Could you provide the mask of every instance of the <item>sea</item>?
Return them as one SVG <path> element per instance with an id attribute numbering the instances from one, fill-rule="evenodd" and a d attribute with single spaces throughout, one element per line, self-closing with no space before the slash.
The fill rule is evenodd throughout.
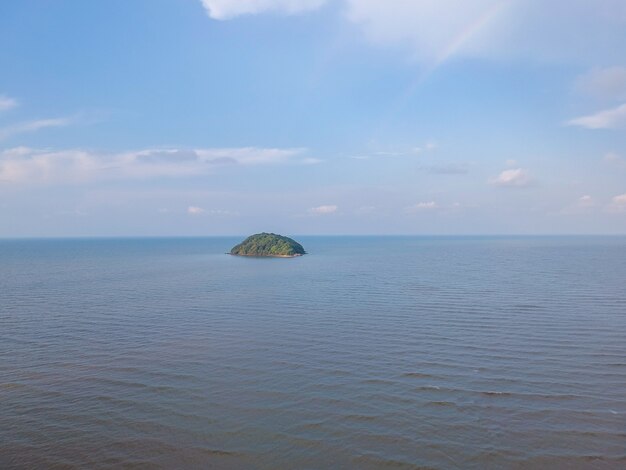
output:
<path id="1" fill-rule="evenodd" d="M 235 257 L 226 254 L 242 237 L 90 239 L 29 239 L 0 241 L 0 468 L 5 469 L 152 469 L 626 469 L 626 237 L 301 237 L 295 237 L 310 254 L 290 259 Z"/>

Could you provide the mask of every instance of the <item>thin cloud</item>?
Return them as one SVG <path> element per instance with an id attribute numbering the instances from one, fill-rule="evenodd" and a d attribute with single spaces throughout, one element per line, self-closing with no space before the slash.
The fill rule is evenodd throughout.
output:
<path id="1" fill-rule="evenodd" d="M 609 152 L 604 156 L 603 160 L 606 162 L 619 168 L 626 169 L 626 158 L 625 158 L 620 155 L 613 152 Z"/>
<path id="2" fill-rule="evenodd" d="M 564 215 L 578 215 L 588 213 L 596 207 L 596 203 L 594 199 L 591 195 L 583 195 L 577 199 L 574 203 L 569 205 L 561 210 L 560 213 Z"/>
<path id="3" fill-rule="evenodd" d="M 16 99 L 9 97 L 5 95 L 0 95 L 0 112 L 3 112 L 9 110 L 18 106 L 18 102 Z"/>
<path id="4" fill-rule="evenodd" d="M 338 209 L 338 205 L 322 205 L 320 206 L 314 207 L 309 209 L 308 211 L 310 214 L 317 215 L 327 215 L 331 214 L 336 213 Z"/>
<path id="5" fill-rule="evenodd" d="M 626 212 L 626 193 L 619 195 L 612 198 L 611 202 L 607 208 L 607 211 L 612 212 Z"/>
<path id="6" fill-rule="evenodd" d="M 306 148 L 288 148 L 284 149 L 278 148 L 267 148 L 244 147 L 240 148 L 198 149 L 194 151 L 200 160 L 211 163 L 233 163 L 244 166 L 267 165 L 286 163 L 296 156 L 306 152 Z"/>
<path id="7" fill-rule="evenodd" d="M 445 164 L 423 167 L 423 169 L 432 174 L 443 175 L 464 175 L 469 173 L 468 165 L 460 164 L 456 164 L 452 163 L 450 164 Z"/>
<path id="8" fill-rule="evenodd" d="M 227 20 L 241 15 L 256 14 L 267 12 L 275 12 L 287 14 L 295 14 L 314 10 L 325 4 L 327 0 L 201 0 L 204 7 L 209 17 L 219 20 Z"/>
<path id="9" fill-rule="evenodd" d="M 406 209 L 406 212 L 414 212 L 431 211 L 437 209 L 439 209 L 440 206 L 434 201 L 426 201 L 424 202 L 419 202 L 411 206 Z"/>
<path id="10" fill-rule="evenodd" d="M 202 208 L 198 206 L 189 206 L 187 209 L 187 213 L 190 215 L 199 215 L 205 212 L 206 211 Z"/>
<path id="11" fill-rule="evenodd" d="M 502 187 L 513 187 L 522 188 L 530 186 L 532 184 L 532 180 L 528 171 L 521 168 L 503 170 L 499 175 L 490 180 L 490 184 Z"/>
<path id="12" fill-rule="evenodd" d="M 579 92 L 602 99 L 615 100 L 626 100 L 626 67 L 620 66 L 613 66 L 615 67 L 595 68 L 581 76 L 576 81 L 576 88 Z"/>
<path id="13" fill-rule="evenodd" d="M 254 147 L 185 150 L 175 149 L 151 149 L 111 154 L 104 154 L 80 150 L 66 150 L 56 151 L 32 149 L 27 147 L 18 147 L 0 152 L 0 181 L 14 183 L 62 183 L 73 182 L 77 183 L 98 180 L 167 178 L 189 177 L 210 174 L 225 166 L 255 166 L 287 164 L 292 158 L 301 154 L 304 149 L 252 148 Z"/>
<path id="14" fill-rule="evenodd" d="M 373 214 L 379 209 L 375 206 L 361 206 L 355 210 L 355 214 L 360 215 L 368 215 Z"/>
<path id="15" fill-rule="evenodd" d="M 315 10 L 330 3 L 340 6 L 346 20 L 357 27 L 369 41 L 378 45 L 399 46 L 408 50 L 414 58 L 428 64 L 426 75 L 453 57 L 485 58 L 489 59 L 530 58 L 536 60 L 581 63 L 615 62 L 622 59 L 621 52 L 626 42 L 626 5 L 623 0 L 568 0 L 566 9 L 561 1 L 547 2 L 543 0 L 423 0 L 417 1 L 397 0 L 200 0 L 210 18 L 224 20 L 246 15 L 273 12 L 287 14 L 299 14 Z M 558 25 L 559 35 L 554 34 L 554 25 Z"/>
<path id="16" fill-rule="evenodd" d="M 437 149 L 437 144 L 433 142 L 428 142 L 422 146 L 418 146 L 407 149 L 396 149 L 376 151 L 371 153 L 366 153 L 349 156 L 348 158 L 358 160 L 380 159 L 391 158 L 410 158 L 417 157 L 427 152 L 431 152 Z"/>
<path id="17" fill-rule="evenodd" d="M 206 211 L 205 211 L 208 215 L 217 216 L 238 216 L 239 212 L 222 209 L 211 209 Z"/>
<path id="18" fill-rule="evenodd" d="M 46 119 L 34 120 L 16 124 L 2 128 L 0 128 L 0 140 L 4 140 L 15 135 L 26 133 L 34 132 L 42 129 L 56 127 L 61 127 L 69 125 L 72 121 L 68 118 L 54 118 L 52 119 Z"/>
<path id="19" fill-rule="evenodd" d="M 567 122 L 567 125 L 583 127 L 589 129 L 616 129 L 626 126 L 626 103 L 614 108 L 605 110 L 589 115 L 573 119 Z"/>
<path id="20" fill-rule="evenodd" d="M 375 155 L 383 157 L 395 157 L 404 156 L 405 154 L 404 152 L 394 151 L 377 151 L 379 152 L 375 152 Z M 419 148 L 418 151 L 419 153 Z"/>
<path id="21" fill-rule="evenodd" d="M 311 157 L 307 158 L 306 158 L 299 160 L 299 163 L 303 165 L 316 165 L 322 163 L 323 161 L 322 159 Z"/>
<path id="22" fill-rule="evenodd" d="M 408 46 L 416 58 L 431 63 L 434 68 L 455 56 L 497 59 L 515 57 L 530 58 L 549 61 L 558 60 L 569 60 L 577 63 L 598 61 L 599 57 L 620 59 L 619 49 L 615 50 L 616 41 L 624 44 L 626 37 L 624 33 L 624 20 L 626 16 L 626 6 L 622 0 L 568 0 L 566 9 L 561 2 L 547 2 L 543 0 L 510 1 L 506 0 L 423 0 L 417 1 L 395 0 L 346 0 L 348 19 L 360 26 L 368 38 L 375 43 Z M 554 34 L 554 25 L 558 25 L 559 35 Z"/>

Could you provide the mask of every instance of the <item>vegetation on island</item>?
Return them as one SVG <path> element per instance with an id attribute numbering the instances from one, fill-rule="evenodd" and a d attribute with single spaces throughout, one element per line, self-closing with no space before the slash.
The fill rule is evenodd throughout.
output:
<path id="1" fill-rule="evenodd" d="M 306 254 L 303 246 L 291 238 L 271 233 L 262 233 L 253 235 L 247 238 L 241 243 L 231 249 L 230 254 L 244 256 L 286 257 L 292 257 Z"/>

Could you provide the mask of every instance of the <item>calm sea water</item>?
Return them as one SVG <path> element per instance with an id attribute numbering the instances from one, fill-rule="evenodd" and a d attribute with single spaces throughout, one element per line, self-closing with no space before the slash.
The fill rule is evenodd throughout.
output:
<path id="1" fill-rule="evenodd" d="M 321 468 L 604 469 L 626 468 L 626 238 L 549 238 L 301 237 L 310 255 L 293 259 L 250 259 L 224 255 L 238 238 L 0 241 L 0 468 L 204 468 L 317 469 Z"/>

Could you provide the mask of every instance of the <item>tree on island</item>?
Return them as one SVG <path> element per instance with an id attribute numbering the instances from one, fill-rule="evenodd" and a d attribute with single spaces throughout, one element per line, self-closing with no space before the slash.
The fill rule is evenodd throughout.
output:
<path id="1" fill-rule="evenodd" d="M 294 257 L 306 254 L 303 246 L 291 238 L 276 234 L 263 232 L 258 234 L 253 235 L 247 238 L 241 243 L 232 248 L 230 252 L 231 255 L 248 256 L 279 257 Z"/>

